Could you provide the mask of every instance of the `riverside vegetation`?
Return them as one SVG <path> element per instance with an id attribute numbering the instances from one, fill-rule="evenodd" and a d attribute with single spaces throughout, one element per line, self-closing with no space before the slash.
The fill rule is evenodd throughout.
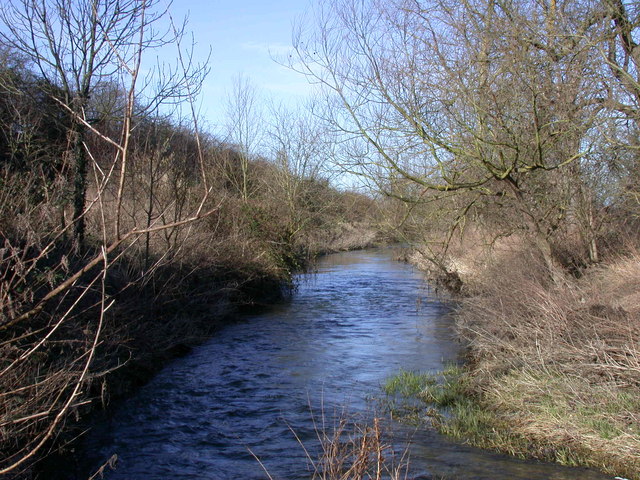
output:
<path id="1" fill-rule="evenodd" d="M 320 2 L 314 20 L 297 31 L 292 67 L 322 86 L 326 109 L 324 115 L 341 147 L 335 152 L 339 162 L 390 199 L 384 212 L 416 250 L 411 258 L 443 286 L 461 296 L 453 317 L 468 348 L 465 371 L 445 382 L 456 392 L 429 396 L 446 397 L 456 415 L 438 422 L 442 428 L 477 444 L 516 454 L 591 466 L 629 478 L 640 478 L 640 433 L 638 429 L 640 388 L 640 255 L 640 3 L 620 0 L 567 1 L 499 0 L 400 0 L 392 2 L 328 0 Z"/>
<path id="2" fill-rule="evenodd" d="M 439 376 L 416 377 L 413 381 L 421 384 L 413 392 L 426 403 L 445 410 L 445 416 L 431 409 L 434 424 L 442 431 L 478 446 L 524 457 L 533 457 L 569 465 L 585 465 L 631 479 L 640 478 L 640 428 L 640 380 L 638 340 L 640 333 L 640 258 L 634 245 L 628 245 L 624 255 L 619 247 L 598 265 L 583 271 L 578 278 L 568 275 L 560 285 L 550 282 L 541 260 L 512 238 L 494 243 L 485 254 L 480 254 L 477 239 L 453 254 L 464 290 L 454 314 L 458 332 L 467 345 L 467 361 L 464 367 L 447 370 Z M 423 264 L 418 254 L 414 261 Z"/>
<path id="3" fill-rule="evenodd" d="M 37 473 L 39 461 L 50 453 L 71 449 L 83 417 L 149 378 L 164 362 L 205 338 L 238 306 L 272 302 L 292 287 L 292 273 L 305 268 L 309 259 L 321 252 L 367 246 L 375 241 L 375 203 L 367 196 L 334 189 L 327 180 L 319 128 L 306 116 L 277 110 L 266 125 L 261 152 L 250 150 L 232 128 L 223 140 L 200 129 L 192 107 L 209 67 L 196 64 L 182 45 L 184 27 L 172 24 L 163 32 L 158 24 L 169 19 L 154 1 L 24 1 L 2 5 L 0 43 L 0 430 L 0 476 L 28 478 Z M 158 67 L 156 79 L 141 80 L 141 59 L 157 47 L 176 47 L 177 67 Z"/>

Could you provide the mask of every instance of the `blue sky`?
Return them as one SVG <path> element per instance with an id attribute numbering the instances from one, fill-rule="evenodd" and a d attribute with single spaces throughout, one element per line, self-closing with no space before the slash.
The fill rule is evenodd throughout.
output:
<path id="1" fill-rule="evenodd" d="M 248 78 L 265 97 L 273 96 L 278 100 L 293 102 L 304 99 L 310 90 L 305 78 L 274 62 L 272 56 L 282 54 L 290 48 L 293 25 L 304 13 L 309 5 L 308 0 L 273 0 L 269 1 L 251 0 L 183 0 L 174 2 L 170 10 L 176 20 L 188 15 L 187 30 L 192 32 L 197 43 L 195 59 L 205 60 L 211 47 L 210 73 L 204 86 L 201 113 L 205 122 L 216 131 L 223 120 L 227 93 L 231 90 L 233 78 L 240 74 Z"/>

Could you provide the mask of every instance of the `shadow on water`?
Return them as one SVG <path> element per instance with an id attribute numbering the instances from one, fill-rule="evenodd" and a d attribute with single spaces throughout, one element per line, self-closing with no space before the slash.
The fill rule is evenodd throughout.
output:
<path id="1" fill-rule="evenodd" d="M 439 301 L 411 266 L 393 261 L 391 249 L 332 254 L 319 261 L 316 274 L 300 275 L 298 288 L 291 300 L 275 306 L 258 315 L 247 316 L 225 328 L 211 340 L 169 365 L 131 398 L 119 405 L 97 422 L 79 450 L 75 475 L 67 478 L 87 478 L 87 471 L 94 471 L 115 453 L 119 458 L 117 470 L 105 473 L 106 479 L 266 479 L 266 475 L 250 451 L 259 457 L 274 479 L 310 478 L 308 462 L 292 431 L 311 449 L 316 435 L 311 408 L 318 419 L 319 411 L 331 417 L 333 411 L 367 412 L 370 405 L 366 398 L 378 394 L 385 379 L 402 369 L 439 372 L 446 364 L 458 361 L 459 347 L 454 340 L 446 305 Z M 508 479 L 598 479 L 609 478 L 594 472 L 518 460 L 456 444 L 432 431 L 411 432 L 411 478 Z"/>

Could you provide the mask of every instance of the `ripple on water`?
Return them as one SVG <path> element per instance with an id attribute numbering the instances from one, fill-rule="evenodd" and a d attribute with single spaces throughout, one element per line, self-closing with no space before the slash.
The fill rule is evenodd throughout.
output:
<path id="1" fill-rule="evenodd" d="M 445 315 L 447 307 L 431 296 L 420 275 L 407 265 L 392 261 L 390 251 L 334 254 L 321 260 L 316 275 L 301 276 L 298 290 L 289 303 L 277 306 L 258 316 L 249 316 L 229 326 L 185 357 L 177 360 L 113 412 L 108 420 L 98 423 L 87 438 L 81 454 L 93 470 L 115 452 L 120 458 L 120 468 L 105 475 L 107 479 L 183 480 L 188 479 L 261 480 L 267 477 L 253 455 L 258 456 L 275 479 L 309 478 L 309 467 L 299 440 L 312 452 L 317 452 L 317 435 L 324 422 L 330 429 L 340 411 L 365 412 L 370 406 L 366 399 L 380 391 L 380 384 L 401 368 L 436 372 L 458 358 L 458 345 L 452 338 L 451 325 Z M 599 480 L 605 477 L 596 473 L 516 460 L 454 444 L 431 431 L 419 432 L 401 427 L 397 434 L 411 436 L 414 478 L 426 479 L 448 474 L 451 478 L 487 480 Z"/>

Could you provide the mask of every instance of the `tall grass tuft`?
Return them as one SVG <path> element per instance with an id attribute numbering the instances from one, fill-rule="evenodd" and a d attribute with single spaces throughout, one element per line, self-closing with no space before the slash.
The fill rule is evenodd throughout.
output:
<path id="1" fill-rule="evenodd" d="M 366 419 L 350 414 L 343 410 L 334 413 L 332 417 L 327 416 L 323 408 L 319 416 L 312 415 L 317 444 L 313 445 L 306 445 L 292 428 L 292 431 L 304 452 L 311 467 L 313 480 L 407 480 L 409 469 L 408 448 L 397 453 L 384 424 L 384 420 L 378 416 Z"/>

